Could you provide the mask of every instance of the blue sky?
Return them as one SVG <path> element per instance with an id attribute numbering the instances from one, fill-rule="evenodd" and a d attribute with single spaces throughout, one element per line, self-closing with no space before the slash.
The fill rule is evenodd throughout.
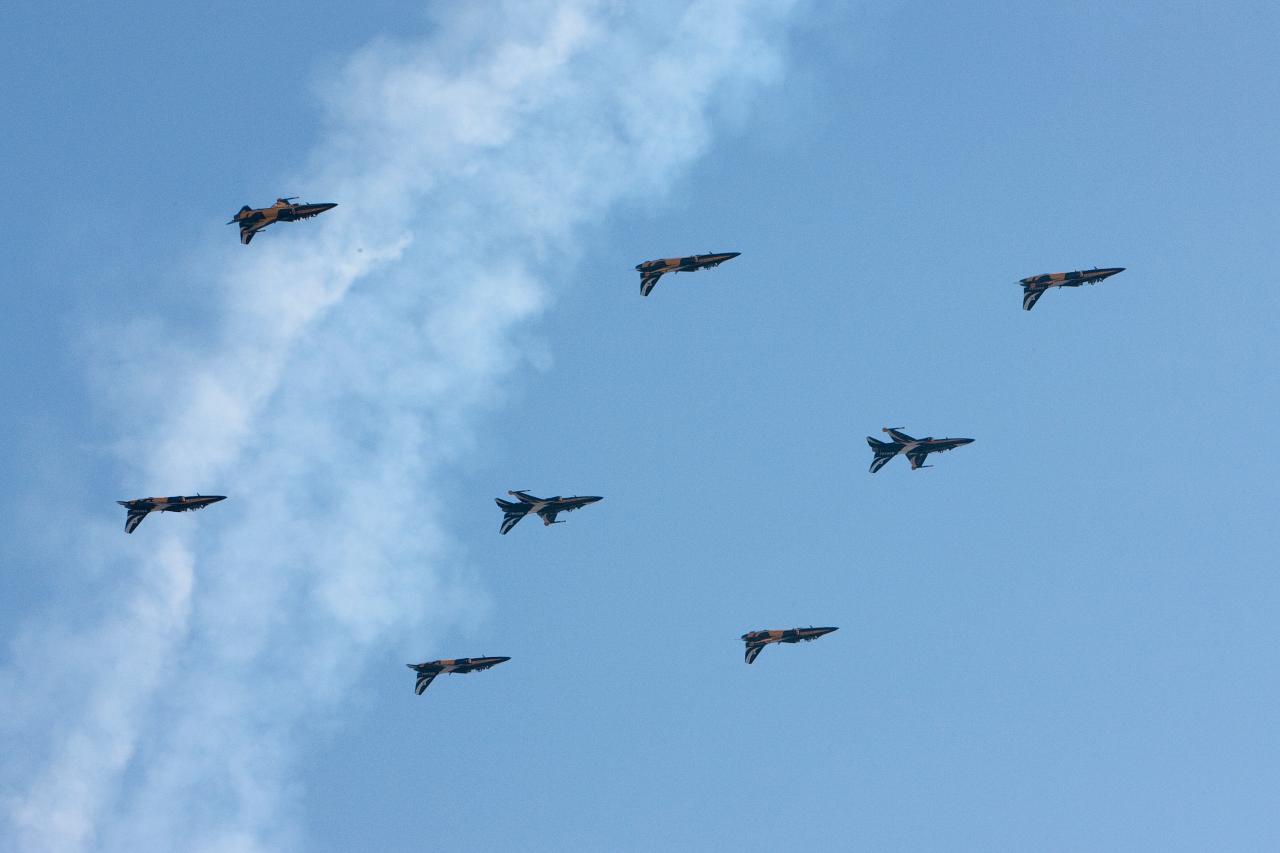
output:
<path id="1" fill-rule="evenodd" d="M 933 850 L 1272 849 L 1277 846 L 1276 464 L 1266 441 L 1276 416 L 1277 71 L 1273 4 L 993 4 L 967 9 L 869 3 L 845 9 L 726 0 L 699 5 L 475 4 L 407 14 L 400 4 L 269 4 L 235 13 L 142 3 L 1 12 L 10 221 L 0 319 L 3 516 L 0 837 L 17 849 L 395 850 L 844 848 Z M 885 426 L 978 440 L 917 473 L 898 460 L 873 477 L 864 438 Z M 510 489 L 607 497 L 555 528 L 524 524 L 502 538 L 492 498 Z M 341 203 L 323 218 L 267 231 L 246 250 L 223 223 L 242 203 L 264 204 L 280 194 Z M 116 498 L 198 491 L 232 496 L 206 513 L 152 519 L 126 538 Z M 632 265 L 645 258 L 711 250 L 744 253 L 715 271 L 668 277 L 643 301 Z M 1018 277 L 1098 265 L 1128 268 L 1099 287 L 1054 291 L 1023 313 Z M 482 675 L 442 678 L 417 698 L 405 662 L 485 653 L 513 660 Z M 736 636 L 751 628 L 838 624 L 819 644 L 768 650 L 748 669 Z"/>

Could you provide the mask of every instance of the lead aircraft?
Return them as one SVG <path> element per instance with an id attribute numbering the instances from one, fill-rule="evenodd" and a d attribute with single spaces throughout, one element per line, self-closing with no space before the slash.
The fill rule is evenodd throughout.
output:
<path id="1" fill-rule="evenodd" d="M 434 679 L 438 675 L 442 673 L 468 673 L 486 670 L 503 662 L 510 661 L 510 657 L 499 656 L 440 660 L 417 664 L 405 664 L 409 668 L 414 670 L 417 674 L 415 693 L 420 696 Z"/>
<path id="2" fill-rule="evenodd" d="M 740 638 L 746 643 L 745 660 L 747 664 L 752 664 L 766 645 L 776 643 L 795 643 L 815 640 L 838 629 L 834 627 L 810 627 L 806 628 L 759 630 L 745 633 Z"/>
<path id="3" fill-rule="evenodd" d="M 1043 274 L 1022 279 L 1018 282 L 1024 289 L 1023 308 L 1029 312 L 1042 295 L 1049 289 L 1055 287 L 1076 287 L 1086 284 L 1096 284 L 1109 277 L 1124 271 L 1124 268 L 1096 268 L 1089 270 Z"/>
<path id="4" fill-rule="evenodd" d="M 945 438 L 937 439 L 930 437 L 918 439 L 911 437 L 897 428 L 886 428 L 882 429 L 893 441 L 882 442 L 868 436 L 866 440 L 873 451 L 874 457 L 870 467 L 870 473 L 876 473 L 889 461 L 899 454 L 907 456 L 913 470 L 924 467 L 934 467 L 924 463 L 930 453 L 947 451 L 973 442 L 971 438 Z"/>
<path id="5" fill-rule="evenodd" d="M 278 199 L 272 206 L 260 209 L 252 209 L 247 205 L 243 206 L 227 224 L 240 224 L 240 242 L 246 245 L 250 243 L 256 233 L 274 223 L 293 221 L 314 217 L 337 206 L 335 203 L 295 204 L 296 197 Z"/>
<path id="6" fill-rule="evenodd" d="M 728 253 L 711 253 L 677 258 L 657 259 L 640 263 L 634 268 L 641 273 L 641 296 L 648 296 L 662 275 L 668 273 L 685 272 L 713 268 L 728 260 L 738 257 L 740 253 L 730 252 Z"/>
<path id="7" fill-rule="evenodd" d="M 127 509 L 125 532 L 131 534 L 150 512 L 181 512 L 198 510 L 217 502 L 224 500 L 225 496 L 196 496 L 153 497 L 116 502 Z"/>
<path id="8" fill-rule="evenodd" d="M 535 497 L 524 491 L 512 490 L 507 493 L 517 498 L 518 502 L 511 502 L 496 498 L 495 502 L 504 513 L 504 518 L 500 528 L 500 534 L 506 534 L 522 519 L 531 512 L 543 518 L 544 526 L 562 522 L 556 521 L 556 516 L 561 512 L 570 512 L 603 499 L 599 496 L 579 496 L 543 498 Z"/>

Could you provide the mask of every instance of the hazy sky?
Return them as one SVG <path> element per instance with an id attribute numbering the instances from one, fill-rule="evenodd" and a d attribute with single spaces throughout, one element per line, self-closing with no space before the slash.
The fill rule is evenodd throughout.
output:
<path id="1" fill-rule="evenodd" d="M 1277 263 L 1280 9 L 1273 3 L 830 3 L 753 0 L 416 3 L 280 2 L 245 6 L 81 2 L 0 10 L 7 223 L 0 305 L 0 483 L 0 848 L 37 851 L 658 850 L 1271 850 L 1280 847 L 1280 655 L 1277 508 Z M 884 427 L 977 440 L 917 472 L 898 459 L 872 477 L 864 437 Z M 551 529 L 527 520 L 502 538 L 493 498 L 513 489 L 606 497 Z M 341 205 L 314 221 L 272 227 L 244 248 L 226 219 L 285 194 Z M 128 537 L 116 499 L 198 492 L 230 496 L 201 514 L 154 516 Z M 644 300 L 633 265 L 648 258 L 709 251 L 743 252 L 719 269 L 667 278 Z M 1128 268 L 1100 286 L 1052 291 L 1024 313 L 1017 278 L 1095 265 Z M 405 662 L 503 654 L 513 660 L 484 674 L 441 677 L 419 698 Z M 747 668 L 738 635 L 751 628 L 839 625 L 816 644 L 770 648 Z"/>

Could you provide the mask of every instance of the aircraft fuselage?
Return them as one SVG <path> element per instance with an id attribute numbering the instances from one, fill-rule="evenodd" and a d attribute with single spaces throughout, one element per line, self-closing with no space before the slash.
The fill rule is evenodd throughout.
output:
<path id="1" fill-rule="evenodd" d="M 117 501 L 117 503 L 132 511 L 143 510 L 150 511 L 179 512 L 199 509 L 214 503 L 224 500 L 226 496 L 174 496 L 170 497 L 156 497 L 144 498 L 127 501 Z"/>
<path id="2" fill-rule="evenodd" d="M 732 252 L 728 253 L 714 253 L 674 258 L 656 259 L 640 263 L 634 268 L 640 272 L 651 272 L 662 270 L 667 272 L 690 271 L 706 268 L 712 268 L 728 260 L 738 257 L 741 253 Z"/>
<path id="3" fill-rule="evenodd" d="M 482 670 L 510 660 L 510 657 L 499 656 L 495 657 L 486 657 L 451 659 L 445 659 L 418 664 L 406 664 L 407 667 L 421 673 L 469 672 Z"/>
<path id="4" fill-rule="evenodd" d="M 812 641 L 839 629 L 835 627 L 809 627 L 807 628 L 758 630 L 745 633 L 740 638 L 746 643 L 745 654 L 745 662 L 751 665 L 767 645 L 778 643 L 794 643 Z"/>
<path id="5" fill-rule="evenodd" d="M 808 627 L 810 628 L 779 629 L 752 631 L 742 635 L 741 639 L 749 643 L 793 643 L 813 640 L 839 629 L 835 627 Z"/>
<path id="6" fill-rule="evenodd" d="M 1124 271 L 1125 268 L 1102 268 L 1098 269 L 1044 274 L 1021 279 L 1019 284 L 1027 288 L 1045 289 L 1053 287 L 1072 287 L 1087 284 L 1095 284 L 1109 277 Z"/>

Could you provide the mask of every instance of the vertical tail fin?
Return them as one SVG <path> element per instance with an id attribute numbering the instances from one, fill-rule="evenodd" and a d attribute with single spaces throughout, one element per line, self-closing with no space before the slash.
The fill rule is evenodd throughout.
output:
<path id="1" fill-rule="evenodd" d="M 500 528 L 500 533 L 505 535 L 521 520 L 525 517 L 529 510 L 527 505 L 518 504 L 505 501 L 499 498 L 495 498 L 495 502 L 504 514 L 504 518 Z"/>
<path id="2" fill-rule="evenodd" d="M 893 444 L 879 441 L 867 435 L 867 441 L 874 454 L 873 460 L 869 469 L 871 473 L 876 473 L 896 455 L 899 447 Z"/>

